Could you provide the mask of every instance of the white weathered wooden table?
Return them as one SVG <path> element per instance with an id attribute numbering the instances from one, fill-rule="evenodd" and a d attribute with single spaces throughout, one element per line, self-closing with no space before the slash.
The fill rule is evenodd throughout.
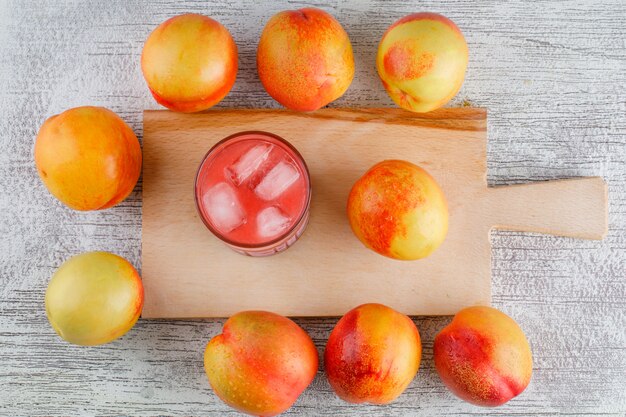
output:
<path id="1" fill-rule="evenodd" d="M 420 317 L 415 319 L 423 338 L 424 356 L 418 376 L 400 399 L 387 407 L 349 405 L 335 398 L 322 371 L 288 414 L 310 416 L 350 416 L 569 415 L 626 415 L 626 3 L 622 0 L 603 1 L 471 2 L 448 0 L 441 2 L 346 0 L 318 4 L 341 20 L 352 39 L 356 60 L 356 78 L 346 95 L 332 106 L 393 106 L 376 77 L 374 61 L 377 42 L 388 25 L 408 12 L 429 10 L 444 13 L 459 25 L 468 40 L 471 56 L 465 85 L 451 105 L 464 103 L 489 108 L 489 180 L 492 185 L 587 175 L 602 175 L 609 183 L 610 231 L 603 242 L 583 241 L 529 234 L 499 232 L 493 234 L 493 304 L 515 318 L 526 331 L 535 354 L 533 382 L 521 396 L 499 409 L 482 409 L 460 402 L 443 387 L 435 373 L 432 357 L 432 337 L 451 319 L 447 317 Z M 223 320 L 155 321 L 141 320 L 129 334 L 108 346 L 77 348 L 61 341 L 47 323 L 42 300 L 49 276 L 69 256 L 92 249 L 115 251 L 140 267 L 141 182 L 129 199 L 117 207 L 101 212 L 81 213 L 68 210 L 49 195 L 37 177 L 32 158 L 33 140 L 43 119 L 73 106 L 88 104 L 107 106 L 130 123 L 141 139 L 143 108 L 157 108 L 144 84 L 139 65 L 142 42 L 155 26 L 172 15 L 190 11 L 211 15 L 229 28 L 239 46 L 240 68 L 235 88 L 218 107 L 277 107 L 260 85 L 255 70 L 256 44 L 264 22 L 276 11 L 318 3 L 294 1 L 131 1 L 56 2 L 0 1 L 0 354 L 0 415 L 234 415 L 210 390 L 202 366 L 204 343 L 220 330 Z M 335 319 L 297 320 L 313 336 L 320 353 Z"/>

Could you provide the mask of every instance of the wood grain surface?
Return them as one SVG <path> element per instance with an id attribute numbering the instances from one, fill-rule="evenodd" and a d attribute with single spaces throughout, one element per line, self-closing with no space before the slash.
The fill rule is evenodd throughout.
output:
<path id="1" fill-rule="evenodd" d="M 520 322 L 534 351 L 534 376 L 526 392 L 499 409 L 481 409 L 459 401 L 443 387 L 433 368 L 432 338 L 451 319 L 447 317 L 415 317 L 425 349 L 419 374 L 399 401 L 385 407 L 347 405 L 335 397 L 321 371 L 287 416 L 316 416 L 625 416 L 626 410 L 626 6 L 623 0 L 460 1 L 341 0 L 336 2 L 260 1 L 15 1 L 0 1 L 0 314 L 0 416 L 128 415 L 235 416 L 210 390 L 202 367 L 202 352 L 208 339 L 218 333 L 224 320 L 141 320 L 129 334 L 109 345 L 90 348 L 73 347 L 61 341 L 47 324 L 42 299 L 50 275 L 67 257 L 88 250 L 108 250 L 120 254 L 140 268 L 142 183 L 121 206 L 95 213 L 71 212 L 51 197 L 37 177 L 32 158 L 33 141 L 40 124 L 48 117 L 73 106 L 89 104 L 106 106 L 121 115 L 142 138 L 142 109 L 158 109 L 143 82 L 138 62 L 143 41 L 155 26 L 174 14 L 191 11 L 212 15 L 230 29 L 239 47 L 240 69 L 235 87 L 218 108 L 278 107 L 263 90 L 255 71 L 255 47 L 263 24 L 276 11 L 313 4 L 332 12 L 345 27 L 353 42 L 356 62 L 356 80 L 334 107 L 394 107 L 376 76 L 374 58 L 379 38 L 390 23 L 409 12 L 429 10 L 446 14 L 464 31 L 471 52 L 465 85 L 450 106 L 470 105 L 489 109 L 487 161 L 489 184 L 493 186 L 579 176 L 603 176 L 609 187 L 609 231 L 605 241 L 585 241 L 534 234 L 500 231 L 492 233 L 493 304 Z M 336 319 L 297 319 L 312 336 L 320 352 Z"/>
<path id="2" fill-rule="evenodd" d="M 376 301 L 412 315 L 450 315 L 469 305 L 491 305 L 491 247 L 488 234 L 496 225 L 501 228 L 600 239 L 606 234 L 607 218 L 606 184 L 598 177 L 541 182 L 488 188 L 486 181 L 486 110 L 468 107 L 438 110 L 424 117 L 398 109 L 324 109 L 306 114 L 280 110 L 214 110 L 198 114 L 181 114 L 168 111 L 148 111 L 144 113 L 143 164 L 142 269 L 146 298 L 142 318 L 190 318 L 227 317 L 241 310 L 267 310 L 290 316 L 339 316 L 357 305 Z M 193 191 L 197 168 L 209 149 L 223 138 L 245 130 L 271 131 L 293 144 L 306 160 L 314 190 L 308 229 L 293 248 L 280 255 L 263 259 L 244 257 L 232 251 L 207 231 L 197 213 Z M 418 164 L 434 176 L 446 195 L 450 217 L 450 228 L 442 246 L 428 258 L 415 262 L 401 262 L 380 256 L 364 247 L 352 234 L 345 213 L 346 200 L 353 183 L 376 162 L 388 159 L 403 159 Z"/>

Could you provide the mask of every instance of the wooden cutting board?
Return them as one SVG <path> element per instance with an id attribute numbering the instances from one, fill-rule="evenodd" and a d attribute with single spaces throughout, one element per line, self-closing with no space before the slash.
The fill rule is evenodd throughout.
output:
<path id="1" fill-rule="evenodd" d="M 537 232 L 599 240 L 607 233 L 607 188 L 602 178 L 583 178 L 490 188 L 486 184 L 486 110 L 474 108 L 444 109 L 419 116 L 399 109 L 325 109 L 308 114 L 277 110 L 218 110 L 197 114 L 182 114 L 165 111 L 144 112 L 144 143 L 142 241 L 142 273 L 145 290 L 144 318 L 225 317 L 242 310 L 261 309 L 291 316 L 339 316 L 361 303 L 380 302 L 411 315 L 452 315 L 464 306 L 491 303 L 490 232 L 492 228 Z M 301 239 L 284 253 L 265 258 L 249 258 L 231 251 L 207 230 L 196 212 L 193 189 L 196 170 L 210 146 L 227 136 L 244 130 L 262 130 L 277 134 L 295 145 L 308 164 L 312 179 L 313 193 L 310 223 Z M 404 159 L 422 166 L 436 178 L 448 198 L 451 228 L 443 245 L 429 258 L 417 261 L 399 261 L 386 258 L 367 249 L 352 235 L 345 211 L 347 195 L 353 183 L 372 165 L 384 159 Z"/>

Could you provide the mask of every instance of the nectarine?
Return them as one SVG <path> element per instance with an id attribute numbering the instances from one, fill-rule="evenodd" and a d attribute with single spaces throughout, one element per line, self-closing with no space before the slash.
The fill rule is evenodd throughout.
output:
<path id="1" fill-rule="evenodd" d="M 89 252 L 72 257 L 61 265 L 54 274 L 49 282 L 45 297 L 46 312 L 50 323 L 59 336 L 71 343 L 81 345 L 97 345 L 107 343 L 121 336 L 130 330 L 138 319 L 142 309 L 144 297 L 142 281 L 134 267 L 122 257 L 106 252 Z"/>
<path id="2" fill-rule="evenodd" d="M 182 112 L 196 112 L 212 107 L 226 96 L 234 84 L 238 68 L 237 47 L 230 33 L 223 25 L 207 16 L 196 14 L 183 14 L 169 19 L 157 27 L 149 36 L 144 45 L 141 58 L 141 65 L 144 77 L 152 94 L 158 103 L 172 110 Z"/>
<path id="3" fill-rule="evenodd" d="M 443 106 L 459 91 L 463 82 L 468 61 L 468 48 L 464 37 L 460 30 L 450 19 L 436 13 L 417 13 L 403 17 L 388 28 L 379 44 L 376 62 L 378 73 L 385 88 L 393 101 L 401 107 L 416 112 L 427 112 Z"/>
<path id="4" fill-rule="evenodd" d="M 390 308 L 380 304 L 366 304 L 355 308 L 341 318 L 331 333 L 325 351 L 325 368 L 330 384 L 338 396 L 346 401 L 353 403 L 369 402 L 376 404 L 385 404 L 394 400 L 406 389 L 417 373 L 421 358 L 421 344 L 418 330 L 410 318 Z"/>
<path id="5" fill-rule="evenodd" d="M 367 247 L 381 254 L 395 259 L 412 260 L 423 258 L 428 256 L 441 245 L 445 238 L 448 228 L 448 211 L 445 196 L 436 181 L 424 170 L 410 162 L 398 160 L 387 160 L 374 165 L 354 184 L 348 198 L 347 211 L 350 224 L 357 238 Z"/>
<path id="6" fill-rule="evenodd" d="M 490 307 L 469 307 L 458 312 L 451 323 L 447 326 L 434 338 L 434 358 L 436 370 L 444 383 L 455 395 L 473 404 L 484 406 L 497 406 L 502 405 L 521 393 L 530 382 L 532 371 L 532 355 L 529 344 L 522 330 L 514 320 L 502 312 Z"/>
<path id="7" fill-rule="evenodd" d="M 248 311 L 235 314 L 225 322 L 222 334 L 216 336 L 207 344 L 204 356 L 204 364 L 206 373 L 213 390 L 225 403 L 242 412 L 257 416 L 274 416 L 287 410 L 312 381 L 317 371 L 318 365 L 317 351 L 312 341 L 305 331 L 288 318 L 270 312 Z"/>
<path id="8" fill-rule="evenodd" d="M 313 111 L 322 107 L 342 96 L 351 83 L 354 75 L 354 62 L 351 43 L 346 32 L 337 20 L 325 11 L 314 8 L 305 8 L 297 11 L 283 11 L 273 16 L 268 22 L 262 32 L 257 51 L 257 68 L 261 82 L 269 94 L 282 105 L 293 110 L 304 111 Z"/>
<path id="9" fill-rule="evenodd" d="M 47 119 L 40 129 L 36 139 L 34 157 L 38 173 L 43 182 L 51 193 L 70 208 L 77 210 L 95 210 L 109 208 L 124 200 L 132 191 L 140 175 L 142 159 L 141 149 L 137 138 L 130 127 L 118 116 L 110 110 L 100 107 L 85 106 L 71 109 Z"/>

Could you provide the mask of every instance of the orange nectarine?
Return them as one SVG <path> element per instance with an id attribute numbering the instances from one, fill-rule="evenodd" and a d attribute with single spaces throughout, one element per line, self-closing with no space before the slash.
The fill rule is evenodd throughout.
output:
<path id="1" fill-rule="evenodd" d="M 139 177 L 141 170 L 142 156 L 139 142 L 132 130 L 119 116 L 106 108 L 86 106 L 70 109 L 45 121 L 39 131 L 36 141 L 34 152 L 35 163 L 40 177 L 50 192 L 63 203 L 75 210 L 95 210 L 109 208 L 124 200 L 132 191 Z"/>
<path id="2" fill-rule="evenodd" d="M 337 20 L 326 12 L 315 8 L 305 8 L 300 10 L 279 12 L 270 19 L 262 32 L 257 51 L 257 66 L 260 79 L 268 93 L 282 105 L 293 110 L 304 111 L 313 111 L 322 107 L 342 96 L 351 83 L 354 75 L 354 62 L 351 43 L 346 32 Z"/>
<path id="3" fill-rule="evenodd" d="M 223 99 L 231 89 L 235 81 L 238 67 L 237 47 L 231 35 L 223 25 L 209 17 L 197 14 L 183 14 L 169 19 L 157 27 L 149 36 L 144 45 L 141 58 L 141 67 L 150 91 L 158 103 L 172 110 L 182 112 L 197 112 L 211 107 Z"/>

